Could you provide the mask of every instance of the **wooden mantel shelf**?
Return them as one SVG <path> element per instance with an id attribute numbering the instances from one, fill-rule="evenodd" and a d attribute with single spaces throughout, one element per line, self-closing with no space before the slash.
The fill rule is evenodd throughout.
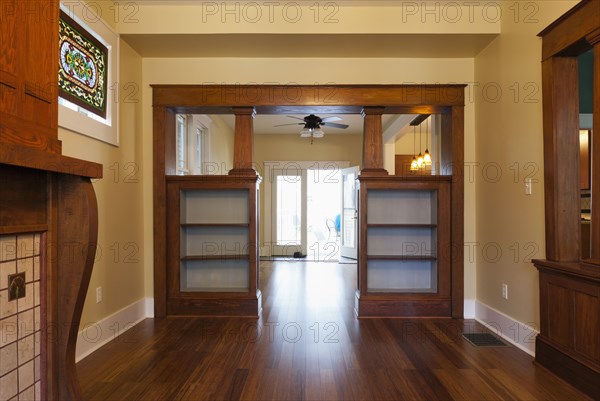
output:
<path id="1" fill-rule="evenodd" d="M 45 151 L 33 148 L 2 142 L 0 145 L 0 164 L 10 165 L 35 169 L 39 170 L 73 175 L 90 178 L 102 178 L 103 174 L 102 164 L 100 164 Z"/>

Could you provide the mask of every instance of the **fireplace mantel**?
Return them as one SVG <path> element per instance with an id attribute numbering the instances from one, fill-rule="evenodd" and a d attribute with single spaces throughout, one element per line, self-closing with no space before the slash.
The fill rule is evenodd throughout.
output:
<path id="1" fill-rule="evenodd" d="M 40 315 L 39 326 L 35 323 L 40 352 L 39 383 L 35 387 L 35 399 L 50 400 L 82 400 L 75 369 L 75 349 L 80 320 L 92 270 L 96 247 L 98 223 L 96 198 L 90 179 L 102 177 L 102 165 L 22 146 L 0 142 L 0 234 L 5 238 L 22 238 L 28 234 L 34 234 L 39 240 L 39 277 Z M 23 314 L 18 313 L 12 317 L 19 328 L 25 323 L 20 320 Z M 4 329 L 11 331 L 10 319 L 4 319 Z M 15 253 L 15 265 L 22 263 Z M 9 346 L 12 338 L 8 337 L 5 345 Z M 17 387 L 17 391 L 21 394 L 24 389 Z"/>

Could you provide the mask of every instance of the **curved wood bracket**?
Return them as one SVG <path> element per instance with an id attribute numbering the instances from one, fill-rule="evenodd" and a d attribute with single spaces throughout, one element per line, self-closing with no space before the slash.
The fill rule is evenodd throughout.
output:
<path id="1" fill-rule="evenodd" d="M 56 333 L 54 354 L 58 357 L 56 376 L 57 382 L 57 400 L 82 400 L 82 395 L 76 372 L 75 361 L 76 342 L 84 303 L 88 288 L 96 253 L 98 229 L 98 211 L 94 190 L 89 179 L 75 176 L 61 175 L 56 177 L 57 187 L 56 203 L 52 206 L 57 215 L 56 230 L 57 262 L 55 266 L 56 314 Z"/>

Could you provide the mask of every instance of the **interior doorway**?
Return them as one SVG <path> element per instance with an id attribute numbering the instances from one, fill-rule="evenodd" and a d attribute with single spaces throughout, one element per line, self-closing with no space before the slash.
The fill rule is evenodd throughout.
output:
<path id="1" fill-rule="evenodd" d="M 287 162 L 268 162 L 264 165 L 270 169 L 265 184 L 265 203 L 264 210 L 267 230 L 265 234 L 265 246 L 262 251 L 262 256 L 297 258 L 314 261 L 334 262 L 339 260 L 342 241 L 344 220 L 343 216 L 344 172 L 350 162 L 302 162 L 291 161 Z M 355 238 L 357 233 L 346 233 L 347 238 Z M 356 225 L 346 224 L 346 231 L 353 227 L 356 231 Z M 358 166 L 352 170 L 353 174 L 358 171 Z"/>

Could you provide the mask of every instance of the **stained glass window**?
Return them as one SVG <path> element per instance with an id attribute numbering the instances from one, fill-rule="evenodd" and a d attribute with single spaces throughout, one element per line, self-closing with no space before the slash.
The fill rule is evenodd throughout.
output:
<path id="1" fill-rule="evenodd" d="M 106 119 L 108 57 L 108 49 L 89 32 L 62 11 L 61 11 L 59 27 L 59 92 L 61 97 L 101 117 Z"/>

